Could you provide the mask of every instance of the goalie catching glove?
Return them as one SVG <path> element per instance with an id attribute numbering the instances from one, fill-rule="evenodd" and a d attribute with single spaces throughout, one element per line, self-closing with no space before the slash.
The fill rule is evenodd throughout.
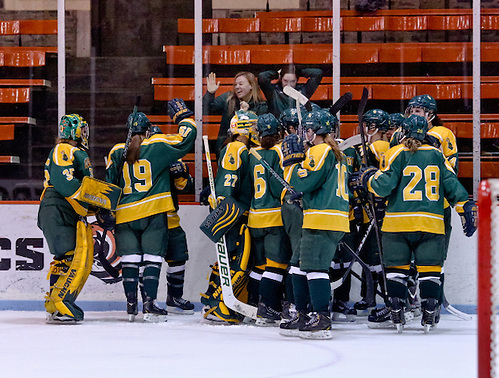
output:
<path id="1" fill-rule="evenodd" d="M 195 113 L 189 109 L 188 109 L 183 99 L 177 98 L 168 101 L 168 113 L 174 123 L 178 124 L 181 121 L 186 118 L 190 118 Z"/>
<path id="2" fill-rule="evenodd" d="M 304 160 L 305 155 L 304 152 L 304 147 L 303 142 L 300 137 L 296 134 L 288 134 L 284 139 L 282 143 L 283 161 L 283 166 L 286 167 L 296 163 L 299 163 Z"/>
<path id="3" fill-rule="evenodd" d="M 471 237 L 477 229 L 477 207 L 474 201 L 468 200 L 470 201 L 466 201 L 462 207 L 456 205 L 456 210 L 460 216 L 464 234 L 468 237 Z"/>

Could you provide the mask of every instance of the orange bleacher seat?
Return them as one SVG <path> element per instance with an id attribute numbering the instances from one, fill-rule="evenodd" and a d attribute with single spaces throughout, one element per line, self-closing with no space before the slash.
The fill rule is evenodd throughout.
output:
<path id="1" fill-rule="evenodd" d="M 31 88 L 18 87 L 16 88 L 0 88 L 0 103 L 29 103 L 31 96 Z"/>
<path id="2" fill-rule="evenodd" d="M 482 43 L 481 46 L 481 61 L 484 62 L 498 62 L 499 60 L 499 44 L 497 43 Z"/>
<path id="3" fill-rule="evenodd" d="M 376 46 L 372 46 L 369 44 L 342 44 L 340 48 L 341 59 L 341 63 L 348 64 L 358 64 L 379 63 L 379 48 Z"/>
<path id="4" fill-rule="evenodd" d="M 484 30 L 499 30 L 499 15 L 483 15 L 483 11 L 482 13 L 481 20 L 481 29 Z"/>
<path id="5" fill-rule="evenodd" d="M 0 21 L 0 35 L 16 35 L 20 34 L 20 24 L 19 20 L 6 20 L 4 21 Z"/>
<path id="6" fill-rule="evenodd" d="M 427 29 L 427 16 L 399 16 L 395 17 L 385 17 L 385 30 L 390 31 L 422 31 Z"/>
<path id="7" fill-rule="evenodd" d="M 282 18 L 260 19 L 260 28 L 261 32 L 302 32 L 302 19 L 293 17 L 294 18 Z"/>
<path id="8" fill-rule="evenodd" d="M 491 160 L 487 161 L 481 160 L 481 178 L 484 179 L 491 178 L 495 178 L 499 177 L 499 165 L 497 161 Z M 460 159 L 459 164 L 458 177 L 463 178 L 468 178 L 473 177 L 473 161 Z"/>
<path id="9" fill-rule="evenodd" d="M 422 61 L 422 51 L 421 47 L 413 44 L 392 43 L 379 44 L 379 63 L 417 63 Z"/>
<path id="10" fill-rule="evenodd" d="M 14 131 L 15 125 L 13 124 L 0 124 L 0 140 L 14 140 Z"/>
<path id="11" fill-rule="evenodd" d="M 46 63 L 46 56 L 44 51 L 24 51 L 14 52 L 8 51 L 3 53 L 4 59 L 4 66 L 17 67 L 35 67 L 44 66 Z"/>
<path id="12" fill-rule="evenodd" d="M 251 62 L 251 51 L 243 46 L 210 46 L 209 53 L 209 64 L 228 65 L 249 65 Z"/>
<path id="13" fill-rule="evenodd" d="M 260 32 L 260 19 L 254 18 L 222 18 L 218 20 L 219 22 L 219 33 L 251 33 Z"/>
<path id="14" fill-rule="evenodd" d="M 292 46 L 284 45 L 252 45 L 251 48 L 251 64 L 289 64 L 293 63 L 293 53 Z"/>
<path id="15" fill-rule="evenodd" d="M 413 84 L 376 84 L 372 86 L 372 98 L 380 100 L 405 100 L 410 99 L 417 94 L 417 86 Z"/>
<path id="16" fill-rule="evenodd" d="M 428 43 L 422 45 L 422 58 L 423 62 L 463 62 L 471 60 L 471 56 L 468 56 L 468 45 L 463 43 L 450 43 L 444 45 L 440 43 Z"/>
<path id="17" fill-rule="evenodd" d="M 333 28 L 333 22 L 332 18 L 320 17 L 306 17 L 302 19 L 302 32 L 332 32 Z"/>
<path id="18" fill-rule="evenodd" d="M 195 26 L 194 19 L 178 19 L 177 22 L 178 22 L 177 27 L 178 33 L 194 33 Z M 219 29 L 219 19 L 202 19 L 202 32 L 210 34 L 213 33 L 217 33 Z"/>
<path id="19" fill-rule="evenodd" d="M 418 84 L 417 87 L 417 95 L 424 94 L 429 94 L 437 100 L 452 100 L 459 99 L 463 98 L 462 84 Z"/>
<path id="20" fill-rule="evenodd" d="M 20 158 L 17 156 L 0 156 L 0 163 L 7 164 L 19 164 L 20 162 Z"/>
<path id="21" fill-rule="evenodd" d="M 373 16 L 371 17 L 346 17 L 342 19 L 342 25 L 344 31 L 352 31 L 359 32 L 368 31 L 366 32 L 375 31 L 384 31 L 386 26 L 386 17 L 377 17 Z"/>
<path id="22" fill-rule="evenodd" d="M 48 34 L 57 34 L 57 19 L 51 19 L 49 20 L 19 20 L 20 26 L 20 34 L 33 34 L 37 35 Z"/>
<path id="23" fill-rule="evenodd" d="M 433 15 L 428 17 L 428 21 L 427 30 L 467 30 L 471 29 L 471 16 L 467 15 Z"/>
<path id="24" fill-rule="evenodd" d="M 166 60 L 167 64 L 180 65 L 190 65 L 194 64 L 194 46 L 164 46 L 163 50 L 166 54 Z M 209 64 L 209 49 L 203 49 L 202 56 L 203 64 Z"/>

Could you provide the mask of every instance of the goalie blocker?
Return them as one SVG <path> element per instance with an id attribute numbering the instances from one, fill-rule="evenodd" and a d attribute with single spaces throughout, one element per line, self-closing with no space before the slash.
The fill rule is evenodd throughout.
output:
<path id="1" fill-rule="evenodd" d="M 218 242 L 221 238 L 224 235 L 236 224 L 240 217 L 244 214 L 244 207 L 231 197 L 225 197 L 218 205 L 206 218 L 200 226 L 201 231 L 214 242 Z"/>

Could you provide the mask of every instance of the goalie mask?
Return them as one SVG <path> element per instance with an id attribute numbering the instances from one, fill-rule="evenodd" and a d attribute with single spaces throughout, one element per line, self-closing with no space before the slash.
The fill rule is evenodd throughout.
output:
<path id="1" fill-rule="evenodd" d="M 428 123 L 425 117 L 418 115 L 413 114 L 408 117 L 407 122 L 405 133 L 405 138 L 413 138 L 420 141 L 423 141 L 427 133 L 428 129 Z"/>
<path id="2" fill-rule="evenodd" d="M 236 114 L 232 117 L 229 130 L 232 135 L 242 135 L 247 137 L 253 144 L 259 145 L 259 142 L 256 129 L 256 125 L 258 120 L 258 116 L 253 112 L 252 111 L 240 111 L 236 111 Z"/>
<path id="3" fill-rule="evenodd" d="M 132 134 L 140 134 L 145 133 L 150 129 L 151 125 L 151 123 L 145 114 L 141 112 L 136 112 L 135 114 L 133 113 L 130 114 L 127 120 L 127 125 L 130 129 L 131 127 Z"/>
<path id="4" fill-rule="evenodd" d="M 412 114 L 416 114 L 423 115 L 423 114 L 416 113 L 419 108 L 424 112 L 424 116 L 426 117 L 428 122 L 430 122 L 434 119 L 437 114 L 437 105 L 435 100 L 431 95 L 426 94 L 424 95 L 419 95 L 412 98 L 409 102 L 407 107 L 405 111 L 405 116 L 408 117 Z"/>
<path id="5" fill-rule="evenodd" d="M 367 130 L 367 134 L 370 136 L 374 135 L 377 131 L 386 132 L 389 130 L 389 117 L 388 113 L 383 110 L 379 109 L 374 109 L 368 111 L 364 113 L 363 118 L 363 123 Z"/>
<path id="6" fill-rule="evenodd" d="M 60 123 L 59 128 L 59 132 L 58 136 L 62 139 L 67 139 L 72 140 L 77 142 L 86 149 L 88 149 L 89 127 L 87 123 L 80 115 L 76 114 L 70 114 L 62 117 Z"/>
<path id="7" fill-rule="evenodd" d="M 279 123 L 275 116 L 271 113 L 267 113 L 258 117 L 257 126 L 257 130 L 260 136 L 263 137 L 277 134 L 279 131 Z"/>

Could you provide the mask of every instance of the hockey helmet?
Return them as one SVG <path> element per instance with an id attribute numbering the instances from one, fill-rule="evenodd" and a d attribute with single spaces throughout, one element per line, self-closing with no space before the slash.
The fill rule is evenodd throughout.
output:
<path id="1" fill-rule="evenodd" d="M 426 118 L 422 116 L 413 114 L 408 117 L 406 122 L 407 126 L 405 134 L 406 138 L 413 138 L 418 140 L 423 141 L 428 131 L 428 122 Z"/>
<path id="2" fill-rule="evenodd" d="M 427 94 L 422 95 L 418 95 L 412 98 L 409 102 L 405 112 L 407 118 L 410 114 L 411 108 L 420 108 L 424 110 L 428 120 L 430 121 L 436 116 L 437 112 L 437 105 L 435 99 L 431 96 Z"/>
<path id="3" fill-rule="evenodd" d="M 306 115 L 303 121 L 303 125 L 306 130 L 311 129 L 314 133 L 318 135 L 322 135 L 331 133 L 335 133 L 337 129 L 338 121 L 337 117 L 333 115 L 328 111 L 324 109 L 314 110 L 306 114 Z"/>
<path id="4" fill-rule="evenodd" d="M 298 127 L 299 123 L 298 113 L 296 108 L 288 108 L 281 112 L 279 116 L 279 120 L 280 122 L 287 132 L 291 132 L 290 131 L 289 127 L 291 126 L 295 128 L 295 131 Z"/>
<path id="5" fill-rule="evenodd" d="M 267 113 L 258 117 L 257 126 L 257 130 L 260 136 L 262 137 L 270 135 L 276 135 L 279 131 L 279 123 L 275 116 L 271 113 Z"/>
<path id="6" fill-rule="evenodd" d="M 405 116 L 401 113 L 393 113 L 389 114 L 389 129 L 396 129 L 400 127 L 403 128 L 406 121 L 406 120 Z"/>
<path id="7" fill-rule="evenodd" d="M 150 137 L 156 134 L 162 134 L 163 132 L 160 127 L 159 127 L 155 125 L 151 125 L 151 126 L 147 132 L 147 136 Z"/>
<path id="8" fill-rule="evenodd" d="M 128 127 L 131 128 L 132 134 L 137 134 L 146 133 L 149 129 L 151 127 L 151 123 L 145 114 L 141 112 L 137 112 L 135 113 L 131 113 L 128 118 L 127 123 Z"/>
<path id="9" fill-rule="evenodd" d="M 373 109 L 364 113 L 363 118 L 363 122 L 369 130 L 377 130 L 385 132 L 389 130 L 389 116 L 387 112 L 383 110 L 379 109 Z"/>
<path id="10" fill-rule="evenodd" d="M 58 136 L 63 139 L 67 139 L 75 141 L 82 145 L 84 148 L 88 148 L 89 128 L 87 123 L 80 115 L 76 114 L 71 114 L 67 115 L 64 115 L 61 119 L 59 127 L 59 132 Z"/>
<path id="11" fill-rule="evenodd" d="M 240 110 L 235 112 L 237 113 L 232 117 L 230 124 L 230 131 L 231 135 L 242 135 L 248 137 L 254 144 L 259 144 L 256 129 L 256 125 L 258 120 L 258 116 L 254 112 L 250 111 L 244 111 Z"/>

